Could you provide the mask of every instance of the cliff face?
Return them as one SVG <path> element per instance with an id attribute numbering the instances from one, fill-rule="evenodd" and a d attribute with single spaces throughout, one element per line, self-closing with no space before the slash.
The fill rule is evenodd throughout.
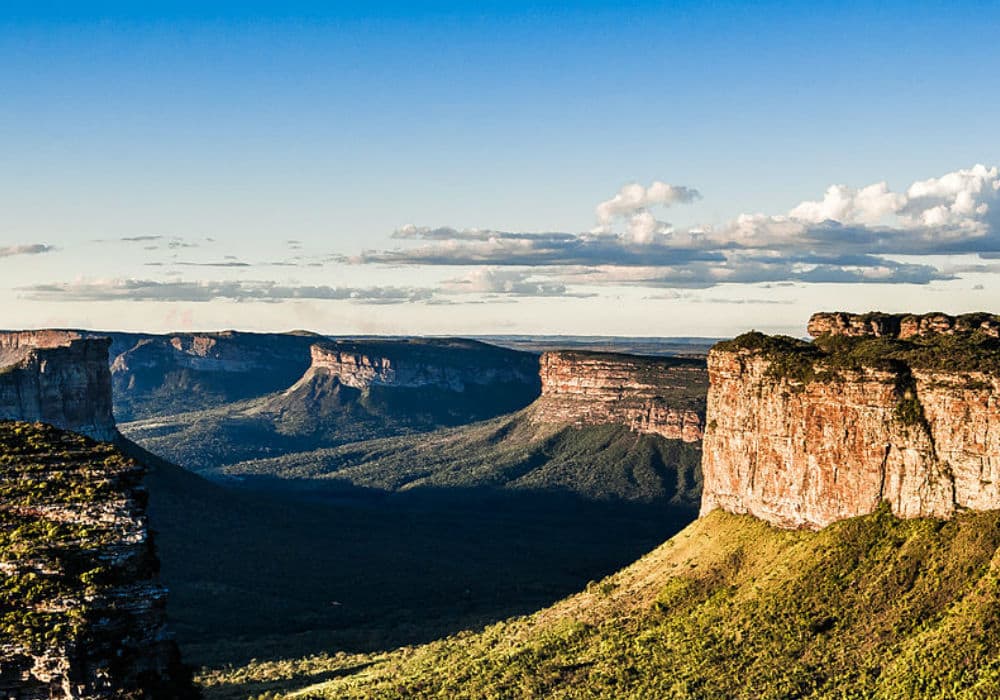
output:
<path id="1" fill-rule="evenodd" d="M 903 324 L 876 332 L 867 324 L 864 335 L 880 338 L 828 350 L 789 339 L 741 338 L 715 347 L 707 358 L 710 381 L 702 467 L 704 478 L 702 514 L 719 507 L 734 513 L 749 513 L 781 527 L 822 527 L 833 521 L 872 512 L 885 500 L 899 517 L 950 517 L 957 509 L 1000 509 L 1000 375 L 994 370 L 1000 347 L 987 331 L 965 348 L 969 355 L 942 356 L 943 348 L 954 349 L 963 345 L 940 345 L 928 329 L 905 336 L 914 342 L 900 342 L 900 328 L 931 328 L 938 324 L 919 317 L 906 317 Z M 859 337 L 856 318 L 831 326 L 814 317 L 809 330 L 824 336 Z M 945 328 L 950 335 L 958 324 L 952 320 Z M 885 345 L 885 335 L 896 339 Z"/>
<path id="2" fill-rule="evenodd" d="M 0 612 L 0 695 L 21 700 L 76 698 L 193 698 L 192 686 L 165 627 L 164 591 L 153 578 L 158 567 L 146 523 L 144 491 L 139 487 L 144 470 L 106 443 L 95 443 L 81 436 L 38 424 L 0 422 Z"/>
<path id="3" fill-rule="evenodd" d="M 230 402 L 254 398 L 285 389 L 298 379 L 309 365 L 309 348 L 316 338 L 299 334 L 264 334 L 221 332 L 163 335 L 141 335 L 113 334 L 111 373 L 115 396 L 115 411 L 120 421 L 206 409 Z"/>
<path id="4" fill-rule="evenodd" d="M 0 418 L 43 422 L 85 434 L 99 440 L 113 440 L 117 434 L 112 410 L 111 381 L 108 366 L 108 352 L 110 340 L 103 338 L 83 338 L 75 332 L 39 331 L 0 333 Z"/>
<path id="5" fill-rule="evenodd" d="M 533 406 L 532 419 L 538 422 L 584 425 L 621 424 L 638 433 L 655 434 L 665 438 L 696 442 L 702 439 L 705 394 L 707 377 L 703 363 L 696 360 L 653 358 L 590 352 L 565 351 L 543 353 L 540 364 L 542 395 Z"/>
<path id="6" fill-rule="evenodd" d="M 902 340 L 929 334 L 963 334 L 977 331 L 992 337 L 1000 337 L 1000 316 L 984 313 L 976 313 L 954 316 L 941 313 L 917 314 L 886 314 L 880 313 L 854 314 L 842 312 L 819 312 L 811 316 L 807 328 L 810 335 L 816 337 L 827 335 L 854 337 L 868 336 L 897 338 Z"/>
<path id="7" fill-rule="evenodd" d="M 463 393 L 469 387 L 496 384 L 522 383 L 528 385 L 537 385 L 534 362 L 527 353 L 506 350 L 470 341 L 443 341 L 439 344 L 418 344 L 405 341 L 383 341 L 370 343 L 326 343 L 313 345 L 311 349 L 312 364 L 305 380 L 312 374 L 324 374 L 336 378 L 342 385 L 362 390 L 377 386 L 407 389 L 429 387 Z"/>

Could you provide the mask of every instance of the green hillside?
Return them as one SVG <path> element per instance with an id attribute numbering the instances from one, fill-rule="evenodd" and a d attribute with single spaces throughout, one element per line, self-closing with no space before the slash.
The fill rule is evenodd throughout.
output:
<path id="1" fill-rule="evenodd" d="M 314 658 L 296 665 L 259 665 L 207 679 L 211 693 L 264 688 L 269 677 L 288 688 L 300 687 L 310 676 L 328 681 L 293 694 L 300 698 L 830 698 L 992 698 L 1000 695 L 1000 512 L 967 513 L 949 522 L 926 520 L 900 521 L 883 508 L 875 514 L 834 524 L 820 532 L 780 531 L 748 516 L 734 516 L 715 510 L 628 568 L 541 612 L 494 625 L 479 634 L 460 634 L 430 644 L 381 655 Z"/>
<path id="2" fill-rule="evenodd" d="M 355 487 L 330 499 L 283 490 L 263 492 L 216 485 L 125 443 L 129 452 L 151 467 L 148 476 L 150 525 L 156 530 L 162 577 L 170 592 L 168 613 L 186 659 L 195 664 L 213 666 L 310 654 L 328 649 L 374 651 L 430 641 L 468 627 L 479 627 L 513 615 L 530 613 L 625 565 L 690 522 L 695 512 L 692 505 L 616 501 L 599 502 L 552 490 L 430 487 L 396 493 Z"/>
<path id="3" fill-rule="evenodd" d="M 597 501 L 669 502 L 695 511 L 700 497 L 700 445 L 638 434 L 618 425 L 576 427 L 533 422 L 530 408 L 514 414 L 477 424 L 415 436 L 368 441 L 339 447 L 245 462 L 219 471 L 251 481 L 253 477 L 279 477 L 312 489 L 321 487 L 327 491 L 363 487 L 390 491 L 453 488 L 537 490 L 570 494 Z"/>

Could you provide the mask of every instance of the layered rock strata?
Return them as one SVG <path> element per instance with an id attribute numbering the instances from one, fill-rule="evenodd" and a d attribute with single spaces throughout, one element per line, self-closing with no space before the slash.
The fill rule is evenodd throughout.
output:
<path id="1" fill-rule="evenodd" d="M 959 334 L 979 332 L 995 338 L 1000 336 L 1000 316 L 984 313 L 975 313 L 953 316 L 941 313 L 915 314 L 887 314 L 875 312 L 864 314 L 856 314 L 841 312 L 819 312 L 811 316 L 807 328 L 810 335 L 816 337 L 827 335 L 858 337 L 870 336 L 895 338 L 903 340 L 918 336 L 933 334 Z"/>
<path id="2" fill-rule="evenodd" d="M 702 514 L 719 507 L 734 513 L 749 513 L 784 528 L 820 528 L 836 520 L 870 513 L 885 501 L 899 517 L 948 517 L 963 508 L 982 510 L 1000 508 L 1000 376 L 993 361 L 1000 349 L 987 332 L 987 343 L 974 348 L 985 357 L 980 371 L 965 356 L 961 369 L 947 369 L 949 358 L 935 358 L 936 362 L 908 360 L 911 344 L 901 342 L 889 358 L 847 359 L 796 341 L 745 336 L 713 348 L 708 357 L 709 388 L 702 468 L 704 479 Z M 925 317 L 902 317 L 897 325 L 864 326 L 866 335 L 902 335 L 904 328 L 960 332 L 958 320 L 940 324 Z M 810 321 L 810 333 L 854 335 L 861 323 L 844 315 L 826 314 Z M 973 328 L 980 331 L 991 317 L 982 313 Z"/>
<path id="3" fill-rule="evenodd" d="M 75 332 L 53 331 L 0 332 L 0 418 L 43 422 L 85 434 L 99 440 L 113 440 L 117 435 L 112 408 L 111 379 L 108 366 L 109 339 L 103 338 L 85 338 Z"/>
<path id="4" fill-rule="evenodd" d="M 694 359 L 652 358 L 606 353 L 563 351 L 543 353 L 540 363 L 542 394 L 532 407 L 531 416 L 535 422 L 583 425 L 622 424 L 639 433 L 656 434 L 668 439 L 696 442 L 702 439 L 705 394 L 707 377 L 703 362 Z"/>
<path id="5" fill-rule="evenodd" d="M 195 696 L 188 673 L 180 663 L 176 646 L 167 633 L 164 608 L 165 593 L 154 577 L 158 567 L 145 516 L 146 495 L 140 486 L 144 470 L 109 445 L 40 424 L 0 422 L 0 631 L 0 696 L 22 700 L 57 700 L 73 698 L 187 698 Z"/>
<path id="6" fill-rule="evenodd" d="M 470 387 L 497 384 L 537 384 L 535 361 L 530 354 L 508 350 L 472 341 L 400 341 L 351 342 L 345 341 L 314 344 L 311 349 L 312 364 L 299 384 L 308 382 L 317 374 L 336 378 L 341 385 L 361 390 L 379 386 L 407 389 L 430 387 L 461 393 Z"/>

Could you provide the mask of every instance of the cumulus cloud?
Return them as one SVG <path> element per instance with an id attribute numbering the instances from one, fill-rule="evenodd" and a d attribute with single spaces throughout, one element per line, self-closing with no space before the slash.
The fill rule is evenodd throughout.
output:
<path id="1" fill-rule="evenodd" d="M 990 258 L 1000 255 L 1000 173 L 996 167 L 978 166 L 915 182 L 902 191 L 894 191 L 885 181 L 858 188 L 840 184 L 829 187 L 820 199 L 803 201 L 782 214 L 744 213 L 723 224 L 676 228 L 658 219 L 650 209 L 693 201 L 701 196 L 696 189 L 656 181 L 648 187 L 631 183 L 596 208 L 598 226 L 592 231 L 574 234 L 562 232 L 526 233 L 481 229 L 430 228 L 408 225 L 393 234 L 405 247 L 363 253 L 348 262 L 400 265 L 472 265 L 534 269 L 568 267 L 596 270 L 591 279 L 628 280 L 638 284 L 701 286 L 732 282 L 891 282 L 924 284 L 934 280 L 951 279 L 957 271 L 941 269 L 932 264 L 900 263 L 895 257 L 971 253 Z M 656 269 L 656 274 L 633 274 L 620 268 Z"/>
<path id="2" fill-rule="evenodd" d="M 25 245 L 19 245 L 0 247 L 0 258 L 17 256 L 18 255 L 31 255 L 47 253 L 57 249 L 52 246 L 44 244 L 27 244 Z"/>
<path id="3" fill-rule="evenodd" d="M 625 219 L 627 223 L 627 236 L 636 242 L 647 243 L 653 241 L 656 235 L 669 232 L 670 224 L 657 220 L 649 209 L 655 206 L 668 207 L 677 203 L 687 203 L 702 197 L 698 191 L 684 186 L 676 186 L 655 180 L 648 188 L 636 183 L 625 184 L 612 198 L 597 204 L 596 211 L 598 226 L 595 232 L 609 233 L 618 219 Z"/>
<path id="4" fill-rule="evenodd" d="M 272 281 L 207 281 L 203 282 L 142 280 L 136 279 L 114 279 L 66 283 L 42 284 L 19 288 L 31 300 L 83 301 L 119 301 L 208 302 L 218 300 L 267 302 L 278 302 L 292 300 L 347 300 L 362 303 L 397 303 L 427 301 L 434 295 L 429 289 L 401 287 L 369 287 L 365 288 L 281 285 Z"/>

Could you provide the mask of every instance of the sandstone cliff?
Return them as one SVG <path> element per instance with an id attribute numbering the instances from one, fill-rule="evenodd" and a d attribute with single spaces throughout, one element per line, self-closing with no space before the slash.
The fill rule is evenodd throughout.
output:
<path id="1" fill-rule="evenodd" d="M 160 416 L 210 408 L 231 402 L 255 398 L 285 389 L 298 379 L 309 366 L 309 347 L 317 338 L 308 334 L 262 334 L 226 331 L 215 333 L 187 333 L 160 335 L 113 334 L 111 373 L 115 397 L 115 414 L 123 422 L 145 417 Z"/>
<path id="2" fill-rule="evenodd" d="M 59 331 L 0 332 L 0 418 L 43 422 L 85 434 L 100 440 L 113 440 L 117 435 L 112 409 L 111 382 L 108 366 L 109 339 L 103 338 L 83 338 L 79 333 Z"/>
<path id="3" fill-rule="evenodd" d="M 606 353 L 563 351 L 543 353 L 540 364 L 542 394 L 532 407 L 531 417 L 534 422 L 585 425 L 622 424 L 635 432 L 660 435 L 665 438 L 696 442 L 702 439 L 704 405 L 707 377 L 703 362 L 694 359 L 654 358 Z"/>
<path id="4" fill-rule="evenodd" d="M 813 343 L 749 334 L 716 346 L 707 357 L 710 382 L 702 467 L 704 479 L 702 514 L 719 507 L 734 513 L 749 513 L 780 526 L 818 528 L 836 520 L 872 512 L 885 500 L 899 517 L 950 517 L 957 509 L 1000 509 L 1000 344 L 993 333 L 995 317 L 984 314 L 953 317 L 825 314 L 812 317 L 809 331 L 821 336 Z"/>
<path id="5" fill-rule="evenodd" d="M 140 488 L 143 470 L 108 443 L 100 443 L 41 424 L 0 422 L 0 627 L 0 696 L 25 700 L 47 700 L 68 698 L 194 698 L 190 679 L 165 628 L 164 591 L 154 578 L 158 565 L 150 539 L 145 513 L 146 493 Z"/>
<path id="6" fill-rule="evenodd" d="M 538 395 L 537 358 L 531 354 L 505 349 L 474 341 L 447 339 L 333 341 L 314 344 L 311 349 L 312 363 L 304 375 L 279 398 L 268 403 L 267 409 L 287 415 L 305 412 L 321 419 L 332 413 L 343 413 L 344 407 L 357 407 L 366 413 L 413 425 L 456 425 L 502 414 L 524 407 Z"/>
<path id="7" fill-rule="evenodd" d="M 811 316 L 807 328 L 810 335 L 816 337 L 827 335 L 855 337 L 873 336 L 905 339 L 928 334 L 964 334 L 978 331 L 992 337 L 1000 337 L 1000 316 L 984 313 L 975 313 L 953 316 L 941 313 L 915 314 L 887 314 L 875 312 L 866 314 L 856 314 L 841 312 L 819 312 Z"/>

